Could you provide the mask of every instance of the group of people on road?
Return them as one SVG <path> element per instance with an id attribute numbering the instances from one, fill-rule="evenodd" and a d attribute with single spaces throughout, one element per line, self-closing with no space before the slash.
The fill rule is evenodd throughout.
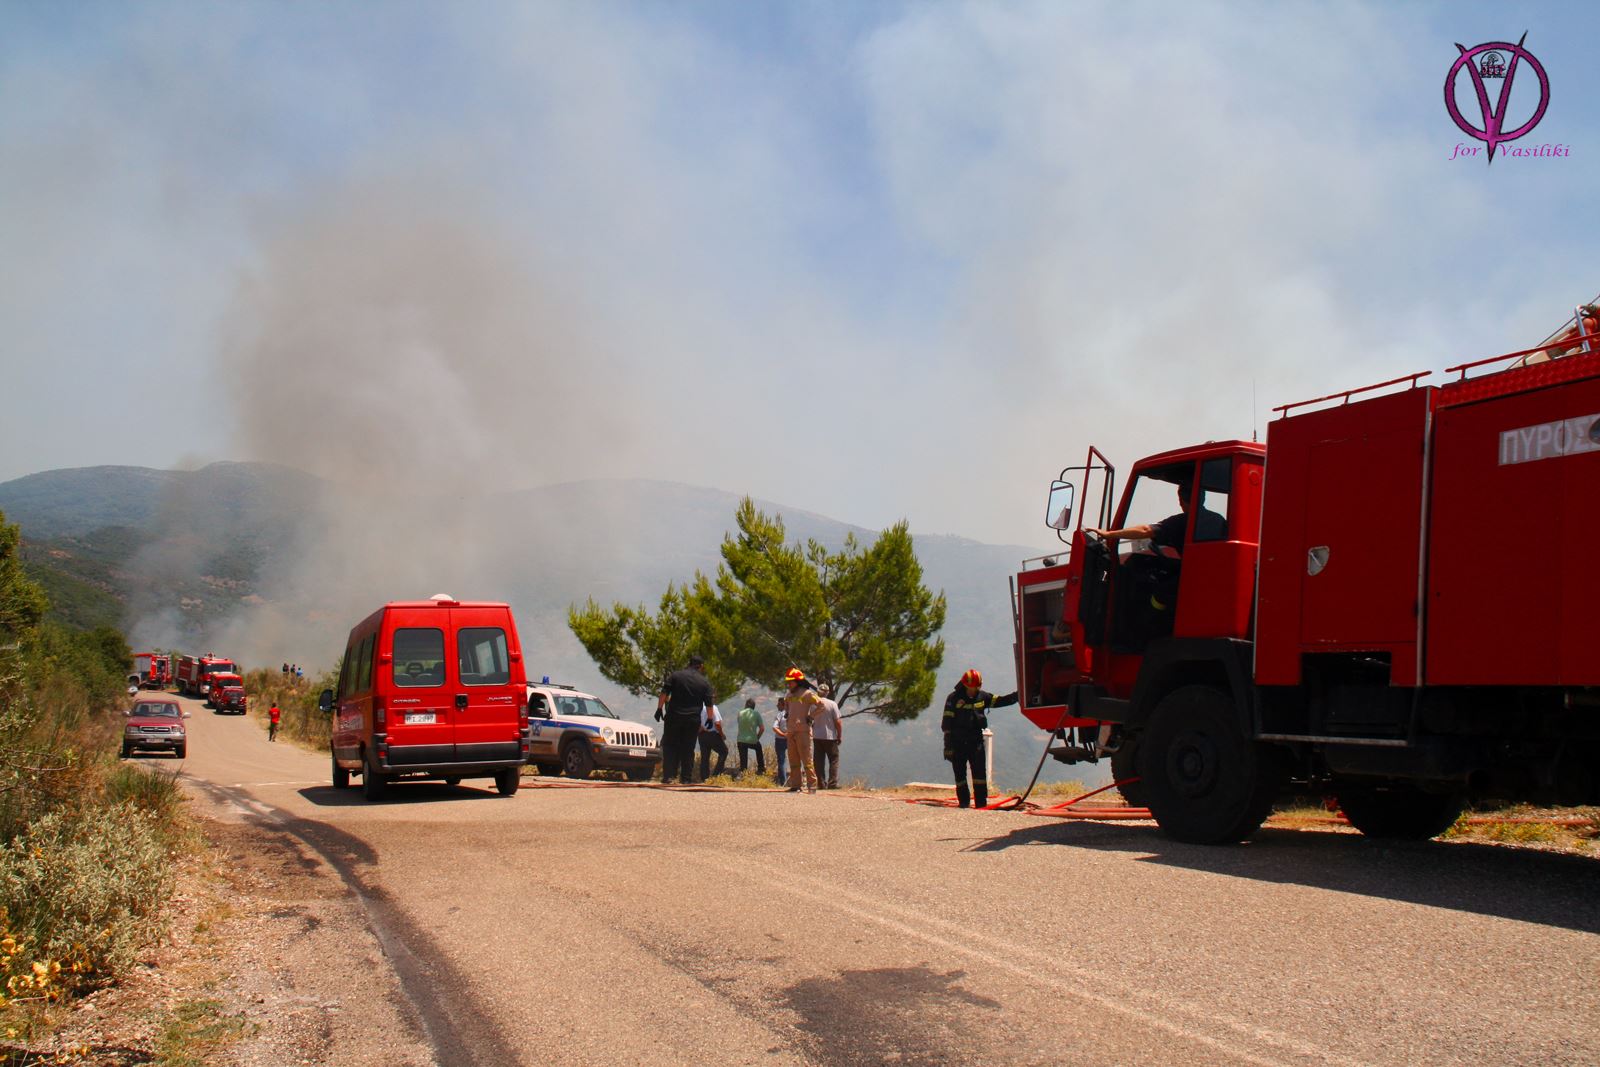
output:
<path id="1" fill-rule="evenodd" d="M 777 778 L 793 792 L 838 789 L 839 754 L 843 719 L 838 704 L 798 669 L 791 669 L 785 678 L 786 696 L 778 701 L 778 713 L 773 723 Z M 694 755 L 698 747 L 700 781 L 724 773 L 729 756 L 724 721 L 705 673 L 703 658 L 695 654 L 684 668 L 668 675 L 662 685 L 654 718 L 662 724 L 662 783 L 693 783 Z M 737 736 L 740 775 L 748 773 L 750 755 L 755 757 L 758 774 L 766 774 L 763 744 L 765 725 L 754 698 L 747 698 L 738 715 Z M 715 768 L 711 764 L 711 756 L 717 756 Z"/>
<path id="2" fill-rule="evenodd" d="M 837 789 L 843 715 L 826 688 L 809 680 L 799 668 L 788 670 L 773 726 L 777 779 L 793 792 Z M 692 784 L 694 755 L 698 746 L 700 780 L 724 773 L 728 757 L 725 728 L 700 656 L 690 656 L 687 667 L 669 674 L 662 685 L 654 718 L 663 724 L 662 751 L 662 783 Z M 952 766 L 959 807 L 984 807 L 989 803 L 984 734 L 989 710 L 1018 704 L 1017 691 L 1000 697 L 984 689 L 981 672 L 972 668 L 964 673 L 946 701 L 941 722 L 945 758 Z M 750 755 L 754 755 L 758 774 L 766 774 L 762 740 L 766 729 L 754 698 L 747 698 L 738 715 L 739 774 L 748 773 Z M 714 753 L 718 757 L 714 770 L 709 762 Z"/>

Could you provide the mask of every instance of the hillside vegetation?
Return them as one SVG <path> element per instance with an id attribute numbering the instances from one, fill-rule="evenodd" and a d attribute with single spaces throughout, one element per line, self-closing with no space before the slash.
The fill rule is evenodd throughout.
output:
<path id="1" fill-rule="evenodd" d="M 184 842 L 175 780 L 120 763 L 116 759 L 130 652 L 121 634 L 108 626 L 79 631 L 51 618 L 46 593 L 26 576 L 19 554 L 19 530 L 0 514 L 0 1008 L 8 1033 L 22 1034 L 53 1004 L 76 992 L 111 980 L 131 966 L 145 941 L 159 931 L 158 916 L 172 883 L 174 861 Z"/>

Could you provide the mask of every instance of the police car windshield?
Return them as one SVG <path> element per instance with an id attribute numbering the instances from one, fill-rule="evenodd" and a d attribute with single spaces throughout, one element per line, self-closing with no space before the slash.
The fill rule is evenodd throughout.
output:
<path id="1" fill-rule="evenodd" d="M 556 696 L 555 701 L 555 716 L 560 717 L 575 717 L 580 716 L 610 718 L 618 718 L 599 698 L 583 696 Z"/>

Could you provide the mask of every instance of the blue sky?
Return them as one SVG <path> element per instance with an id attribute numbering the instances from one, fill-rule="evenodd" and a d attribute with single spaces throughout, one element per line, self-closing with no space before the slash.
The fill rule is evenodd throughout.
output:
<path id="1" fill-rule="evenodd" d="M 405 478 L 471 469 L 511 488 L 590 477 L 651 476 L 742 491 L 873 527 L 907 516 L 916 530 L 1035 544 L 1045 482 L 1093 441 L 1120 462 L 1197 440 L 1247 436 L 1272 405 L 1535 343 L 1600 286 L 1591 237 L 1600 89 L 1583 5 L 927 3 L 488 4 L 10 3 L 0 18 L 0 480 L 51 467 L 269 458 L 331 477 Z M 1458 141 L 1440 91 L 1456 47 L 1523 34 L 1552 78 L 1550 111 L 1526 142 L 1568 145 L 1569 159 L 1449 160 Z"/>

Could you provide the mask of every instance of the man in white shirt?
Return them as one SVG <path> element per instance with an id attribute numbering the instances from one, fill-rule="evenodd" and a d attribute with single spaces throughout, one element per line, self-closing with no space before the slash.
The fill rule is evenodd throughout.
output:
<path id="1" fill-rule="evenodd" d="M 775 780 L 781 786 L 787 781 L 787 717 L 786 702 L 784 698 L 779 698 L 777 702 L 777 714 L 773 722 L 775 759 L 776 763 Z"/>
<path id="2" fill-rule="evenodd" d="M 699 737 L 700 763 L 700 780 L 704 781 L 710 776 L 723 774 L 729 752 L 726 742 L 722 718 L 716 704 L 710 704 L 704 709 Z M 711 752 L 718 753 L 718 761 L 714 772 L 708 773 Z"/>
<path id="3" fill-rule="evenodd" d="M 820 789 L 838 789 L 838 764 L 840 745 L 842 737 L 842 716 L 838 705 L 830 696 L 824 696 L 812 723 L 814 758 Z"/>

